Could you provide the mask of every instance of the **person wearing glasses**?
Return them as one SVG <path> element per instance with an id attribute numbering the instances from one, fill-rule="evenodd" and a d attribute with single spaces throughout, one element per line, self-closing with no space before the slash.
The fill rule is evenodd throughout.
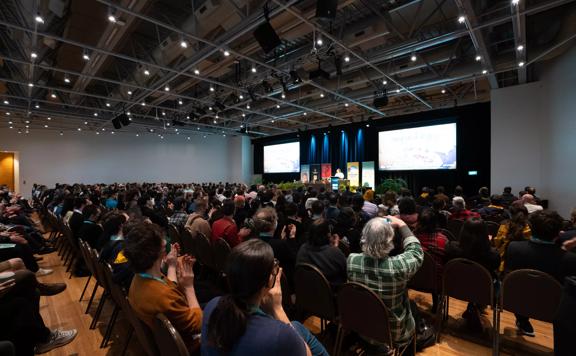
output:
<path id="1" fill-rule="evenodd" d="M 311 355 L 327 356 L 328 354 L 320 342 L 300 323 L 290 321 L 282 307 L 282 293 L 280 280 L 282 271 L 270 245 L 259 239 L 251 239 L 238 245 L 232 250 L 227 263 L 226 270 L 231 294 L 215 298 L 207 304 L 204 310 L 201 345 L 202 355 L 209 356 L 225 355 L 229 356 L 242 355 L 307 356 Z"/>

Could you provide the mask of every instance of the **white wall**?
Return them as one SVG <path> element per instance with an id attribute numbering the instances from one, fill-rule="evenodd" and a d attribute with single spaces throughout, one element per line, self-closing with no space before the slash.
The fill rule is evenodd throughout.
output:
<path id="1" fill-rule="evenodd" d="M 245 172 L 243 165 L 245 157 L 246 140 L 250 151 L 250 142 L 247 138 L 235 137 L 209 136 L 205 139 L 198 135 L 191 135 L 191 141 L 182 135 L 166 137 L 162 140 L 156 136 L 148 135 L 137 137 L 133 134 L 96 135 L 92 132 L 67 132 L 61 137 L 58 132 L 33 130 L 28 134 L 18 134 L 15 130 L 4 129 L 0 131 L 0 150 L 15 151 L 19 153 L 19 174 L 20 192 L 25 195 L 29 195 L 33 183 L 52 185 L 56 183 L 73 183 L 152 182 L 200 182 L 239 181 L 249 183 L 251 172 Z M 240 174 L 230 167 L 240 161 Z"/>
<path id="2" fill-rule="evenodd" d="M 500 89 L 491 91 L 492 105 L 491 170 L 491 190 L 499 193 L 504 186 L 510 185 L 516 193 L 528 184 L 537 187 L 537 195 L 545 199 L 549 199 L 550 206 L 566 218 L 576 203 L 576 138 L 576 46 L 550 63 L 545 63 L 546 70 L 541 76 L 540 82 Z"/>
<path id="3" fill-rule="evenodd" d="M 245 136 L 237 136 L 231 138 L 228 147 L 228 154 L 230 161 L 230 181 L 241 182 L 248 184 L 250 183 L 253 170 L 253 158 L 251 141 L 249 137 Z"/>

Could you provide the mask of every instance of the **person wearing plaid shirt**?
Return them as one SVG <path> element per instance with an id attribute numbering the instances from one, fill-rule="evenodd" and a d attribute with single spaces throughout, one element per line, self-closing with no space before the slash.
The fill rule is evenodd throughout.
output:
<path id="1" fill-rule="evenodd" d="M 183 228 L 187 221 L 189 216 L 185 211 L 186 205 L 186 201 L 181 198 L 177 198 L 174 202 L 174 212 L 172 216 L 168 218 L 170 224 L 172 224 L 178 228 Z"/>
<path id="2" fill-rule="evenodd" d="M 415 322 L 411 312 L 407 289 L 407 283 L 423 264 L 423 251 L 419 241 L 404 222 L 400 219 L 389 216 L 385 218 L 375 218 L 367 222 L 362 232 L 362 254 L 353 253 L 349 255 L 347 263 L 348 277 L 349 281 L 364 284 L 378 294 L 389 310 L 389 321 L 392 338 L 397 347 L 409 343 L 415 330 Z M 402 237 L 404 252 L 395 256 L 389 256 L 390 251 L 394 248 L 393 242 L 396 228 Z"/>

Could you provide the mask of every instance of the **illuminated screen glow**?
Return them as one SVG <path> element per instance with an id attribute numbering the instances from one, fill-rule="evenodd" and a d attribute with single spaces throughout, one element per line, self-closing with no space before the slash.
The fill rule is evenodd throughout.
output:
<path id="1" fill-rule="evenodd" d="M 264 146 L 264 173 L 296 173 L 300 171 L 300 142 L 292 142 L 290 143 Z"/>

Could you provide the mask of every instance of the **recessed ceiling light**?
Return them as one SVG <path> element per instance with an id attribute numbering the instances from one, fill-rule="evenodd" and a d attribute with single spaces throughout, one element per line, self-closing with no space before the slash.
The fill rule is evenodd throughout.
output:
<path id="1" fill-rule="evenodd" d="M 345 62 L 350 62 L 350 57 L 349 56 L 345 56 L 344 59 Z"/>
<path id="2" fill-rule="evenodd" d="M 441 91 L 442 94 L 445 94 L 446 92 L 445 88 L 444 90 L 443 88 Z"/>
<path id="3" fill-rule="evenodd" d="M 178 103 L 179 105 L 183 105 L 183 101 L 180 99 L 179 98 Z"/>
<path id="4" fill-rule="evenodd" d="M 518 63 L 519 67 L 523 67 L 525 64 L 526 63 L 522 61 Z"/>
<path id="5" fill-rule="evenodd" d="M 523 51 L 524 50 L 524 46 L 523 45 L 519 45 L 517 48 L 517 51 Z"/>
<path id="6" fill-rule="evenodd" d="M 251 69 L 252 73 L 256 73 L 257 71 L 256 67 L 253 66 Z"/>
<path id="7" fill-rule="evenodd" d="M 180 43 L 180 46 L 183 48 L 188 48 L 188 42 L 184 40 L 183 39 Z"/>
<path id="8" fill-rule="evenodd" d="M 476 61 L 481 61 L 482 57 L 479 55 L 478 54 L 475 58 Z"/>
<path id="9" fill-rule="evenodd" d="M 230 52 L 228 50 L 224 50 L 223 54 L 225 54 L 223 55 L 227 57 L 230 56 Z"/>
<path id="10" fill-rule="evenodd" d="M 321 46 L 323 45 L 323 41 L 322 38 L 318 38 L 316 42 L 317 45 Z"/>
<path id="11" fill-rule="evenodd" d="M 462 24 L 463 23 L 466 21 L 466 17 L 462 15 L 458 17 L 458 23 Z"/>
<path id="12" fill-rule="evenodd" d="M 145 69 L 143 73 L 145 74 L 143 75 L 149 76 L 150 74 L 149 70 Z"/>
<path id="13" fill-rule="evenodd" d="M 37 59 L 37 53 L 35 52 L 31 52 L 31 58 L 35 59 L 36 57 Z"/>
<path id="14" fill-rule="evenodd" d="M 482 72 L 483 75 L 484 73 L 484 75 L 488 73 L 488 70 L 484 69 Z"/>
<path id="15" fill-rule="evenodd" d="M 93 115 L 94 117 L 98 117 L 98 113 L 94 112 Z"/>
<path id="16" fill-rule="evenodd" d="M 82 56 L 82 58 L 86 61 L 90 60 L 90 58 L 88 54 L 89 53 L 84 52 Z"/>
<path id="17" fill-rule="evenodd" d="M 411 59 L 412 63 L 413 62 L 417 61 L 417 56 L 414 54 L 413 54 L 410 59 Z"/>
<path id="18" fill-rule="evenodd" d="M 194 69 L 194 73 L 195 75 L 199 75 L 200 73 L 201 72 L 197 69 Z"/>
<path id="19" fill-rule="evenodd" d="M 65 77 L 64 80 L 65 83 L 70 83 L 70 79 L 67 77 Z"/>
<path id="20" fill-rule="evenodd" d="M 117 21 L 116 17 L 113 15 L 109 15 L 108 18 L 109 22 L 116 23 Z"/>
<path id="21" fill-rule="evenodd" d="M 9 101 L 8 100 L 4 100 L 3 102 L 5 105 L 9 105 Z"/>
<path id="22" fill-rule="evenodd" d="M 44 24 L 44 20 L 42 16 L 39 14 L 38 13 L 35 17 L 35 21 L 38 23 Z"/>
<path id="23" fill-rule="evenodd" d="M 132 95 L 133 93 L 133 92 L 129 90 L 127 93 L 128 95 Z"/>
<path id="24" fill-rule="evenodd" d="M 170 90 L 169 86 L 165 86 L 164 91 L 169 92 Z"/>
<path id="25" fill-rule="evenodd" d="M 111 104 L 107 102 L 105 105 L 107 106 L 105 107 L 110 107 L 111 105 Z"/>

